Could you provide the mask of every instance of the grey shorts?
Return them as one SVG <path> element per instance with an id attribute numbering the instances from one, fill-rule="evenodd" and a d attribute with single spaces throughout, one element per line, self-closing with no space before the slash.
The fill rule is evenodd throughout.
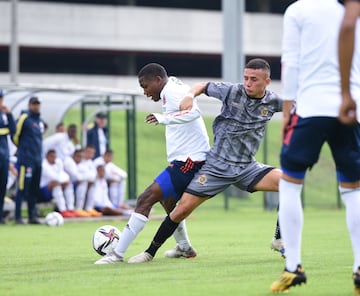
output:
<path id="1" fill-rule="evenodd" d="M 201 197 L 212 197 L 221 192 L 231 185 L 233 185 L 244 191 L 253 192 L 257 190 L 252 189 L 264 176 L 274 169 L 274 167 L 254 161 L 248 164 L 240 165 L 231 165 L 217 161 L 213 161 L 208 158 L 202 168 L 197 172 L 185 191 L 186 192 Z"/>

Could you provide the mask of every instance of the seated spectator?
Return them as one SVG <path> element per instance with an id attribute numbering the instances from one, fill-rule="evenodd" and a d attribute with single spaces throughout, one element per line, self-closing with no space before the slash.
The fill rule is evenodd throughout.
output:
<path id="1" fill-rule="evenodd" d="M 59 122 L 55 127 L 55 132 L 58 133 L 65 133 L 65 127 L 63 122 Z"/>
<path id="2" fill-rule="evenodd" d="M 109 189 L 109 196 L 112 203 L 118 207 L 124 204 L 125 198 L 126 185 L 127 175 L 126 171 L 117 166 L 113 162 L 113 151 L 109 149 L 104 154 L 104 155 L 99 157 L 94 160 L 95 165 L 103 164 L 105 167 L 105 177 L 107 181 Z"/>
<path id="3" fill-rule="evenodd" d="M 57 157 L 64 161 L 67 156 L 72 156 L 76 148 L 80 148 L 79 141 L 77 137 L 77 126 L 74 124 L 70 124 L 67 129 L 66 133 L 62 132 L 58 132 L 48 137 L 43 140 L 43 152 L 45 156 L 48 150 L 55 150 L 57 154 Z"/>
<path id="4" fill-rule="evenodd" d="M 114 205 L 110 200 L 108 193 L 108 185 L 105 176 L 105 166 L 101 164 L 98 164 L 97 169 L 97 175 L 95 183 L 92 185 L 94 190 L 93 189 L 94 198 L 93 200 L 95 209 L 100 212 L 104 215 L 131 215 L 134 209 L 129 209 L 126 205 L 126 207 Z"/>
<path id="5" fill-rule="evenodd" d="M 88 184 L 88 189 L 86 199 L 82 201 L 77 201 L 77 209 L 86 209 L 84 210 L 94 217 L 101 216 L 102 214 L 95 210 L 93 201 L 94 197 L 93 191 L 94 191 L 93 185 L 96 179 L 97 171 L 93 160 L 95 152 L 95 148 L 91 145 L 87 145 L 84 150 L 84 156 L 82 160 L 78 166 L 80 173 L 87 182 Z"/>
<path id="6" fill-rule="evenodd" d="M 82 217 L 89 217 L 92 215 L 83 209 L 85 202 L 89 183 L 89 179 L 94 181 L 94 177 L 89 177 L 88 171 L 84 167 L 81 171 L 81 163 L 83 159 L 83 154 L 84 154 L 82 149 L 76 149 L 72 157 L 67 157 L 64 162 L 64 168 L 65 172 L 69 174 L 72 183 L 75 191 L 75 210 L 78 215 Z"/>
<path id="7" fill-rule="evenodd" d="M 73 187 L 68 174 L 64 170 L 62 161 L 56 157 L 56 150 L 50 150 L 46 153 L 46 157 L 42 163 L 42 171 L 41 176 L 40 185 L 42 196 L 38 200 L 38 202 L 49 202 L 53 199 L 61 215 L 65 218 L 78 217 L 74 210 L 74 192 Z"/>

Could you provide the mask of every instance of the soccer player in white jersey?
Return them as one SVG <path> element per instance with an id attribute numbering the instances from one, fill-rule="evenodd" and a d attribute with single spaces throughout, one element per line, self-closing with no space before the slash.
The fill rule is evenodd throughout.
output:
<path id="1" fill-rule="evenodd" d="M 74 124 L 70 124 L 67 129 L 67 132 L 58 132 L 48 137 L 43 140 L 43 152 L 46 156 L 47 151 L 51 149 L 56 151 L 57 157 L 64 161 L 67 156 L 72 156 L 75 150 L 80 148 L 79 141 L 77 137 L 77 126 Z"/>
<path id="2" fill-rule="evenodd" d="M 163 114 L 153 113 L 148 115 L 144 121 L 149 124 L 161 124 L 166 125 L 166 140 L 167 158 L 170 164 L 167 168 L 158 175 L 153 182 L 138 198 L 136 207 L 127 224 L 113 253 L 95 262 L 97 264 L 106 264 L 120 262 L 124 260 L 126 250 L 148 221 L 150 210 L 155 203 L 160 202 L 168 214 L 172 210 L 190 181 L 203 164 L 209 149 L 209 140 L 205 125 L 196 102 L 191 110 L 180 111 L 180 101 L 188 92 L 190 87 L 174 77 L 169 77 L 164 67 L 154 62 L 143 67 L 138 74 L 138 78 L 145 95 L 155 102 L 161 101 Z M 189 240 L 184 220 L 173 235 L 177 243 L 175 248 L 166 252 L 165 256 L 174 258 L 181 257 L 191 258 L 197 255 Z"/>
<path id="3" fill-rule="evenodd" d="M 97 172 L 93 159 L 96 151 L 95 147 L 91 145 L 87 145 L 84 149 L 83 160 L 78 164 L 79 172 L 82 176 L 82 180 L 86 180 L 88 185 L 88 190 L 86 196 L 80 195 L 82 196 L 77 196 L 76 205 L 76 210 L 80 210 L 83 209 L 92 216 L 95 217 L 101 216 L 102 214 L 93 208 L 95 196 L 94 189 L 92 185 L 96 180 Z"/>
<path id="4" fill-rule="evenodd" d="M 129 216 L 134 210 L 129 208 L 125 205 L 121 204 L 119 205 L 115 204 L 110 200 L 109 193 L 108 183 L 106 177 L 106 169 L 104 163 L 98 162 L 96 165 L 97 172 L 97 176 L 95 181 L 92 186 L 94 193 L 94 198 L 92 207 L 104 215 L 125 215 Z"/>
<path id="5" fill-rule="evenodd" d="M 63 164 L 61 159 L 57 158 L 55 150 L 51 149 L 47 151 L 46 156 L 43 160 L 42 165 L 40 184 L 41 191 L 43 196 L 39 201 L 49 201 L 54 199 L 56 205 L 61 215 L 65 218 L 79 217 L 74 210 L 74 192 L 73 187 L 68 174 L 64 171 Z"/>
<path id="6" fill-rule="evenodd" d="M 105 177 L 107 181 L 109 189 L 109 197 L 112 203 L 118 207 L 121 206 L 123 207 L 126 206 L 125 201 L 126 181 L 128 176 L 126 171 L 117 166 L 113 161 L 113 152 L 111 149 L 107 149 L 103 155 L 99 157 L 94 160 L 95 166 L 102 164 L 105 166 Z"/>
<path id="7" fill-rule="evenodd" d="M 65 158 L 64 163 L 64 168 L 65 172 L 69 174 L 72 183 L 75 191 L 75 210 L 79 217 L 89 217 L 92 215 L 84 210 L 84 205 L 89 185 L 88 176 L 88 171 L 85 169 L 81 170 L 80 164 L 83 158 L 84 153 L 82 149 L 76 149 L 71 157 L 69 156 Z M 84 175 L 83 171 L 87 172 Z"/>
<path id="8" fill-rule="evenodd" d="M 213 123 L 214 144 L 207 156 L 205 163 L 189 184 L 176 207 L 165 219 L 158 230 L 149 247 L 146 251 L 129 259 L 128 263 L 138 263 L 151 261 L 160 247 L 179 225 L 197 206 L 233 185 L 248 192 L 263 191 L 278 191 L 278 184 L 281 174 L 280 170 L 268 165 L 257 162 L 255 156 L 265 132 L 266 125 L 275 112 L 281 111 L 281 100 L 278 95 L 266 89 L 270 82 L 270 67 L 267 61 L 260 59 L 253 59 L 246 64 L 244 72 L 244 83 L 233 84 L 224 82 L 218 83 L 212 82 L 195 84 L 184 98 L 180 105 L 182 110 L 190 110 L 194 105 L 194 97 L 204 93 L 209 96 L 217 98 L 223 102 L 221 112 L 215 119 Z"/>
<path id="9" fill-rule="evenodd" d="M 311 168 L 318 160 L 321 149 L 325 142 L 329 144 L 335 164 L 340 194 L 346 209 L 346 218 L 354 253 L 354 263 L 352 268 L 354 275 L 355 292 L 359 293 L 360 278 L 355 279 L 355 274 L 359 274 L 360 270 L 360 134 L 359 125 L 344 125 L 337 118 L 341 102 L 340 79 L 338 57 L 338 37 L 340 26 L 344 13 L 344 7 L 336 0 L 302 0 L 296 2 L 288 7 L 284 15 L 282 55 L 284 97 L 283 120 L 284 134 L 280 160 L 283 173 L 279 186 L 279 221 L 282 234 L 286 247 L 286 260 L 285 269 L 278 280 L 273 283 L 270 288 L 274 292 L 286 291 L 293 286 L 306 283 L 306 275 L 302 267 L 301 252 L 303 217 L 303 213 L 301 201 L 301 193 L 307 169 Z M 352 76 L 355 82 L 352 89 L 355 96 L 360 96 L 360 52 L 356 51 L 353 61 L 358 65 L 353 68 Z M 296 100 L 296 109 L 294 113 L 290 112 L 288 100 Z M 334 272 L 330 271 L 329 276 L 333 276 Z"/>

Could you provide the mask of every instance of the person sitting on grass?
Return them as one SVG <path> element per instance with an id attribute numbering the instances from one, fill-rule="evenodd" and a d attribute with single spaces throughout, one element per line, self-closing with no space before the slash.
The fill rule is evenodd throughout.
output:
<path id="1" fill-rule="evenodd" d="M 97 176 L 95 181 L 93 185 L 93 190 L 91 191 L 94 196 L 93 200 L 94 202 L 93 208 L 104 215 L 130 215 L 133 213 L 133 209 L 128 206 L 123 204 L 117 205 L 113 204 L 109 198 L 109 194 L 107 181 L 105 177 L 106 173 L 105 169 L 105 165 L 101 163 L 97 165 Z"/>

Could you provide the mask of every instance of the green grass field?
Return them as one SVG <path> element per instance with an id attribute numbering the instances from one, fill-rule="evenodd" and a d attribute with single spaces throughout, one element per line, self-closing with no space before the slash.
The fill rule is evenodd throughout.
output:
<path id="1" fill-rule="evenodd" d="M 223 210 L 221 198 L 216 197 L 203 205 L 188 219 L 187 224 L 192 243 L 199 253 L 198 257 L 191 259 L 170 259 L 163 257 L 164 250 L 174 247 L 173 238 L 169 239 L 152 262 L 143 264 L 124 264 L 100 266 L 92 264 L 101 257 L 92 249 L 91 240 L 94 229 L 104 224 L 114 224 L 121 230 L 125 225 L 125 221 L 89 222 L 67 222 L 63 227 L 53 228 L 41 225 L 7 226 L 1 229 L 0 290 L 2 295 L 146 295 L 150 296 L 167 295 L 272 295 L 268 286 L 278 277 L 284 266 L 284 261 L 279 254 L 269 250 L 269 243 L 273 234 L 276 217 L 276 212 L 265 211 L 260 208 L 244 208 L 241 200 L 234 199 L 229 211 Z M 309 277 L 307 285 L 293 288 L 290 295 L 352 295 L 353 285 L 351 278 L 352 260 L 351 248 L 346 228 L 344 210 L 332 210 L 306 209 L 305 214 L 305 221 L 303 237 L 303 264 Z M 148 245 L 160 221 L 151 221 L 130 247 L 127 254 L 127 258 L 144 250 Z M 156 214 L 162 213 L 157 210 Z"/>
<path id="2" fill-rule="evenodd" d="M 92 248 L 91 241 L 94 230 L 103 224 L 113 224 L 121 230 L 125 225 L 125 221 L 87 222 L 67 222 L 63 227 L 53 228 L 42 225 L 15 226 L 10 224 L 1 228 L 0 255 L 0 295 L 145 295 L 152 296 L 173 295 L 270 295 L 269 286 L 277 278 L 284 267 L 284 259 L 269 249 L 276 221 L 276 211 L 263 211 L 263 193 L 255 193 L 244 199 L 231 198 L 228 211 L 224 211 L 224 198 L 220 195 L 207 202 L 195 211 L 188 221 L 188 229 L 192 243 L 199 253 L 198 257 L 193 259 L 168 259 L 163 257 L 164 250 L 174 247 L 173 238 L 167 241 L 153 262 L 137 265 L 124 264 L 105 266 L 98 266 L 93 264 L 99 257 Z M 353 285 L 351 277 L 352 263 L 351 247 L 346 227 L 344 209 L 337 209 L 335 176 L 329 150 L 325 147 L 319 163 L 307 176 L 305 188 L 305 222 L 303 236 L 303 263 L 308 276 L 308 285 L 291 289 L 291 295 L 352 295 Z M 146 113 L 137 113 L 138 194 L 142 191 L 167 164 L 165 154 L 164 127 L 144 125 L 143 120 Z M 116 111 L 112 116 L 111 127 L 111 143 L 116 155 L 115 162 L 126 169 L 126 155 L 124 129 L 124 113 Z M 269 124 L 267 162 L 277 167 L 280 146 L 279 131 L 279 122 L 275 121 Z M 127 258 L 145 250 L 161 221 L 151 221 L 129 248 Z M 72 110 L 64 122 L 80 124 L 77 110 Z M 264 157 L 262 147 L 256 157 L 262 162 Z M 206 118 L 210 136 L 212 118 Z M 162 210 L 156 205 L 154 214 L 163 214 Z"/>

